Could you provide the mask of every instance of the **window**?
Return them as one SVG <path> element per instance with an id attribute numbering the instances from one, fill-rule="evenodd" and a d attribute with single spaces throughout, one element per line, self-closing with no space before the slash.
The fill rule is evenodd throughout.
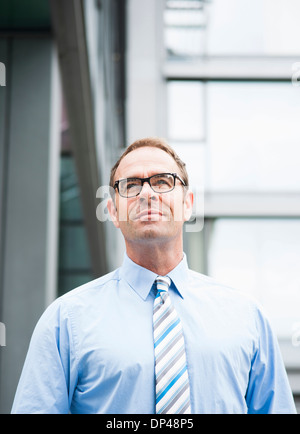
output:
<path id="1" fill-rule="evenodd" d="M 218 218 L 213 221 L 209 227 L 208 246 L 208 267 L 211 275 L 220 281 L 253 295 L 265 308 L 268 312 L 279 337 L 289 339 L 294 325 L 299 319 L 300 293 L 300 275 L 299 271 L 300 255 L 300 219 L 246 219 Z"/>
<path id="2" fill-rule="evenodd" d="M 300 119 L 300 101 L 299 94 L 290 82 L 274 82 L 176 81 L 168 81 L 168 137 L 175 145 L 176 142 L 195 143 L 197 147 L 202 147 L 207 157 L 205 164 L 206 176 L 206 190 L 219 192 L 256 191 L 280 192 L 299 191 L 300 181 L 300 131 L 298 127 L 298 119 Z"/>
<path id="3" fill-rule="evenodd" d="M 206 219 L 202 234 L 185 233 L 185 243 L 189 261 L 200 271 L 213 276 L 222 282 L 253 294 L 262 303 L 275 325 L 279 337 L 290 340 L 293 324 L 300 322 L 299 306 L 300 282 L 299 262 L 300 228 L 300 132 L 298 125 L 300 114 L 300 90 L 291 83 L 293 65 L 300 53 L 296 40 L 300 38 L 300 30 L 296 19 L 300 14 L 300 3 L 292 0 L 283 3 L 276 0 L 248 0 L 166 1 L 164 14 L 165 60 L 163 67 L 167 99 L 167 137 L 181 157 L 186 160 L 193 190 L 204 182 L 205 195 L 204 210 Z"/>
<path id="4" fill-rule="evenodd" d="M 91 280 L 93 276 L 85 226 L 83 220 L 81 201 L 79 191 L 78 183 L 75 170 L 74 161 L 72 154 L 64 152 L 61 157 L 60 194 L 60 226 L 59 249 L 59 265 L 58 288 L 58 296 L 59 296 Z"/>
<path id="5" fill-rule="evenodd" d="M 290 56 L 299 55 L 299 46 L 298 42 L 300 38 L 299 17 L 299 2 L 295 0 L 287 0 L 283 2 L 279 0 L 226 0 L 214 0 L 210 1 L 200 0 L 167 0 L 164 16 L 165 30 L 165 45 L 169 59 L 185 59 L 203 56 Z"/>

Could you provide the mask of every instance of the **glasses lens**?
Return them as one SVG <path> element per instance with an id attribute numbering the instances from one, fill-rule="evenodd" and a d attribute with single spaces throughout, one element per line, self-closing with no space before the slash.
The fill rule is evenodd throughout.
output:
<path id="1" fill-rule="evenodd" d="M 156 192 L 160 193 L 165 192 L 171 191 L 174 187 L 174 178 L 172 174 L 163 174 L 159 175 L 156 175 L 152 177 L 150 181 L 152 189 Z"/>
<path id="2" fill-rule="evenodd" d="M 141 185 L 141 180 L 137 178 L 129 178 L 127 179 L 121 180 L 119 183 L 119 192 L 121 196 L 129 198 L 132 197 L 136 196 L 140 193 L 142 184 Z"/>
<path id="3" fill-rule="evenodd" d="M 162 193 L 171 191 L 174 187 L 175 183 L 175 177 L 171 174 L 159 174 L 154 176 L 149 179 L 152 190 L 158 193 Z M 120 195 L 127 198 L 134 197 L 140 193 L 142 189 L 142 180 L 138 178 L 129 178 L 120 180 L 118 186 Z"/>

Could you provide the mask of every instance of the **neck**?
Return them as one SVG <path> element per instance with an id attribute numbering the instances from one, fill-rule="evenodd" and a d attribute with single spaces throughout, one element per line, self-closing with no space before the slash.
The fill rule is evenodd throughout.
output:
<path id="1" fill-rule="evenodd" d="M 172 245 L 161 244 L 157 243 L 139 243 L 141 244 L 134 243 L 134 246 L 127 242 L 126 245 L 126 252 L 128 256 L 132 261 L 141 266 L 157 274 L 158 275 L 163 276 L 167 274 L 179 264 L 183 257 L 183 251 L 182 244 L 176 248 Z"/>

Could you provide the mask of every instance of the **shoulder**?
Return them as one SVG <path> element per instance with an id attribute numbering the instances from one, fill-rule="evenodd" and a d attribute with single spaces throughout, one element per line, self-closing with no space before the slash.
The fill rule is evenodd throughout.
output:
<path id="1" fill-rule="evenodd" d="M 72 300 L 77 298 L 84 297 L 95 292 L 99 294 L 102 291 L 106 289 L 104 288 L 110 287 L 117 283 L 120 279 L 119 274 L 119 269 L 117 269 L 105 275 L 88 282 L 68 292 L 62 296 L 57 299 L 59 301 L 68 303 L 73 301 Z"/>
<path id="2" fill-rule="evenodd" d="M 101 299 L 103 299 L 107 293 L 111 293 L 111 291 L 117 284 L 119 280 L 119 269 L 88 282 L 70 291 L 54 300 L 45 310 L 41 317 L 39 322 L 45 323 L 44 322 L 54 323 L 65 321 L 69 316 L 75 315 L 81 311 L 84 312 L 96 305 L 101 306 Z"/>
<path id="3" fill-rule="evenodd" d="M 199 287 L 200 288 L 204 288 L 207 290 L 214 291 L 218 291 L 226 293 L 237 293 L 237 292 L 241 293 L 241 290 L 233 287 L 229 285 L 223 283 L 213 277 L 206 275 L 200 273 L 190 269 L 188 271 L 189 281 L 194 285 Z"/>
<path id="4" fill-rule="evenodd" d="M 198 293 L 200 297 L 210 299 L 214 303 L 218 305 L 227 303 L 236 309 L 240 307 L 246 307 L 252 311 L 259 311 L 264 317 L 263 309 L 259 302 L 253 295 L 248 293 L 244 288 L 236 288 L 227 284 L 225 284 L 214 278 L 189 269 L 188 275 L 190 284 L 193 289 L 194 293 Z"/>
<path id="5" fill-rule="evenodd" d="M 274 333 L 271 320 L 268 313 L 261 303 L 253 295 L 248 293 L 244 288 L 236 288 L 223 283 L 212 277 L 201 274 L 189 269 L 189 279 L 191 290 L 189 291 L 190 297 L 194 305 L 200 306 L 215 319 L 220 318 L 223 320 L 227 319 L 229 323 L 238 329 L 251 329 L 256 341 L 268 336 L 273 338 Z"/>

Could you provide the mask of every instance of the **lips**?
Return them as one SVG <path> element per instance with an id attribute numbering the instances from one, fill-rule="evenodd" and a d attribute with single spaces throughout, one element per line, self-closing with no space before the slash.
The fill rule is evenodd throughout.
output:
<path id="1" fill-rule="evenodd" d="M 162 212 L 156 209 L 148 209 L 140 212 L 135 216 L 135 220 L 140 220 L 138 219 L 145 220 L 151 220 L 153 216 L 156 220 L 157 219 L 163 215 Z"/>

